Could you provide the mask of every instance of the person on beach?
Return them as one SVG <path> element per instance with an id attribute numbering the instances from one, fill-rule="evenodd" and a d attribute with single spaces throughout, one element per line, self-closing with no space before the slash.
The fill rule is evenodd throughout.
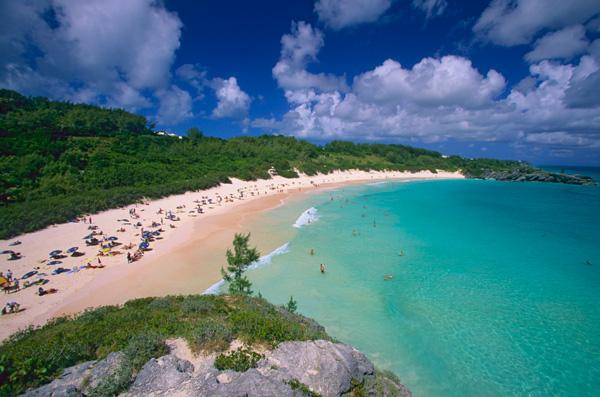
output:
<path id="1" fill-rule="evenodd" d="M 57 292 L 58 292 L 58 290 L 54 288 L 51 288 L 47 290 L 45 290 L 41 287 L 39 287 L 38 290 L 38 295 L 41 296 L 49 294 L 53 294 Z"/>
<path id="2" fill-rule="evenodd" d="M 9 282 L 12 281 L 13 275 L 13 274 L 11 270 L 12 269 L 8 269 L 6 275 L 6 277 Z"/>
<path id="3" fill-rule="evenodd" d="M 128 251 L 127 256 L 127 262 L 130 263 L 131 263 L 131 255 Z"/>
<path id="4" fill-rule="evenodd" d="M 325 272 L 325 268 L 324 264 L 321 263 L 320 266 L 320 271 L 323 275 Z"/>
<path id="5" fill-rule="evenodd" d="M 11 302 L 7 302 L 3 309 L 2 310 L 2 315 L 13 313 L 17 313 L 19 310 L 20 306 L 21 305 L 16 302 L 12 301 Z"/>
<path id="6" fill-rule="evenodd" d="M 102 266 L 102 263 L 99 257 L 98 256 L 97 261 L 99 266 Z"/>

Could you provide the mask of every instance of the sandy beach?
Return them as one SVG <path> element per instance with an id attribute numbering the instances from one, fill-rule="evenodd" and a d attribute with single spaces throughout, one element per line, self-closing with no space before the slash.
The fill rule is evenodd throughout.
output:
<path id="1" fill-rule="evenodd" d="M 391 172 L 368 172 L 355 170 L 291 179 L 275 176 L 268 180 L 244 181 L 233 179 L 231 184 L 224 184 L 207 190 L 182 194 L 89 215 L 91 220 L 54 225 L 39 231 L 0 241 L 0 250 L 11 250 L 21 253 L 22 259 L 10 260 L 8 255 L 0 255 L 0 269 L 5 275 L 10 268 L 15 278 L 20 278 L 21 290 L 1 295 L 0 306 L 12 301 L 20 303 L 22 311 L 0 317 L 0 340 L 21 329 L 44 324 L 48 319 L 61 315 L 77 313 L 87 308 L 110 304 L 119 304 L 134 298 L 175 294 L 201 293 L 221 278 L 220 269 L 225 263 L 225 252 L 236 232 L 249 232 L 248 226 L 256 221 L 263 212 L 281 205 L 291 198 L 328 188 L 377 180 L 443 179 L 464 177 L 459 173 L 421 171 L 417 173 Z M 101 245 L 87 246 L 83 237 L 93 232 L 98 233 L 95 237 L 102 243 L 105 236 L 115 236 L 119 244 L 100 253 Z M 128 264 L 127 253 L 133 254 L 138 248 L 144 232 L 159 231 L 148 240 L 149 247 L 138 260 Z M 47 290 L 56 289 L 55 293 L 38 296 L 38 284 L 23 289 L 25 281 L 34 282 L 38 280 L 49 280 L 41 287 Z M 49 266 L 49 253 L 55 250 L 63 251 L 56 260 L 60 262 Z M 264 254 L 275 248 L 264 241 L 258 248 Z M 72 256 L 65 251 L 72 247 L 78 247 L 78 256 Z M 21 277 L 31 271 L 38 273 L 25 280 Z M 59 267 L 69 270 L 59 274 L 51 274 Z M 20 240 L 18 245 L 8 245 Z"/>

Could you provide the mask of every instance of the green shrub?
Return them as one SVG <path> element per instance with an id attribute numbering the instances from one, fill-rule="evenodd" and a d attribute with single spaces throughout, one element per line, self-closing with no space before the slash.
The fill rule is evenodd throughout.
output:
<path id="1" fill-rule="evenodd" d="M 112 397 L 117 395 L 126 390 L 130 385 L 132 381 L 133 369 L 130 364 L 126 362 L 111 376 L 103 379 L 97 386 L 88 392 L 88 397 Z"/>
<path id="2" fill-rule="evenodd" d="M 318 393 L 311 391 L 307 385 L 303 383 L 296 379 L 293 379 L 287 382 L 290 387 L 294 390 L 300 391 L 304 396 L 311 397 L 322 397 L 322 395 Z"/>
<path id="3" fill-rule="evenodd" d="M 258 361 L 264 356 L 246 348 L 241 347 L 234 351 L 226 354 L 220 354 L 215 358 L 214 366 L 219 370 L 231 370 L 239 372 L 244 372 L 251 368 L 256 368 Z"/>
<path id="4" fill-rule="evenodd" d="M 204 350 L 205 351 L 217 351 L 226 349 L 234 338 L 234 334 L 230 326 L 212 319 L 208 319 L 199 323 L 196 328 L 192 331 L 190 339 L 192 340 L 192 348 L 196 351 Z"/>
<path id="5" fill-rule="evenodd" d="M 127 360 L 136 371 L 142 367 L 150 358 L 157 357 L 167 354 L 167 350 L 163 338 L 156 333 L 148 333 L 140 334 L 132 336 L 127 346 L 123 351 Z"/>
<path id="6" fill-rule="evenodd" d="M 213 310 L 214 306 L 213 302 L 203 299 L 198 299 L 193 297 L 189 297 L 184 300 L 181 306 L 184 313 L 189 314 L 205 314 Z"/>

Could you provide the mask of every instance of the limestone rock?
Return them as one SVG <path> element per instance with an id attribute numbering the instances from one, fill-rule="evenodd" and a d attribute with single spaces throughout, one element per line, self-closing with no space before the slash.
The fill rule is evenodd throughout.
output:
<path id="1" fill-rule="evenodd" d="M 193 365 L 188 360 L 182 360 L 172 355 L 167 355 L 156 359 L 152 359 L 145 364 L 137 375 L 133 384 L 130 390 L 130 394 L 144 396 L 153 393 L 164 393 L 179 388 L 182 383 L 191 379 L 194 369 Z"/>
<path id="2" fill-rule="evenodd" d="M 278 375 L 288 381 L 294 379 L 308 386 L 311 390 L 320 394 L 325 397 L 338 396 L 350 390 L 352 385 L 352 381 L 362 383 L 366 376 L 374 375 L 374 366 L 364 355 L 348 345 L 320 340 L 307 342 L 288 342 L 280 344 L 278 348 L 266 355 L 265 359 L 259 362 L 259 367 L 269 367 L 278 368 Z"/>
<path id="3" fill-rule="evenodd" d="M 103 379 L 113 376 L 121 367 L 124 363 L 125 359 L 125 355 L 121 352 L 115 352 L 110 354 L 104 359 L 98 362 L 90 368 L 90 372 L 84 384 L 77 386 L 82 388 L 85 394 L 88 394 L 92 389 L 96 388 Z"/>
<path id="4" fill-rule="evenodd" d="M 230 370 L 220 371 L 213 366 L 214 356 L 210 356 L 196 369 L 190 361 L 179 358 L 173 353 L 147 362 L 138 373 L 128 391 L 121 397 L 171 396 L 188 397 L 259 397 L 268 396 L 301 397 L 307 389 L 324 397 L 340 397 L 358 387 L 368 395 L 399 396 L 410 397 L 410 392 L 396 380 L 377 373 L 372 363 L 360 352 L 348 345 L 323 340 L 281 343 L 276 349 L 266 352 L 256 367 L 242 373 Z M 59 378 L 48 384 L 26 393 L 27 397 L 75 397 L 84 396 L 104 379 L 110 378 L 123 363 L 124 354 L 117 352 L 98 362 L 88 362 L 66 369 Z"/>
<path id="5" fill-rule="evenodd" d="M 65 369 L 61 375 L 50 383 L 42 386 L 36 389 L 30 390 L 23 394 L 22 396 L 27 397 L 73 397 L 83 396 L 79 389 L 83 382 L 89 377 L 90 371 L 96 362 L 94 361 L 88 361 Z"/>

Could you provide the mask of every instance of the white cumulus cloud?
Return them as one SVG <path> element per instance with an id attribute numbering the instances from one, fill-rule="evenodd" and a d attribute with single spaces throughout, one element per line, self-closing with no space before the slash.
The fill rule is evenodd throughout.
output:
<path id="1" fill-rule="evenodd" d="M 405 69 L 396 61 L 388 59 L 380 66 L 355 78 L 354 83 L 354 91 L 360 98 L 377 103 L 390 103 L 394 105 L 443 106 L 477 107 L 488 103 L 502 91 L 505 85 L 505 80 L 502 75 L 491 69 L 484 78 L 472 65 L 470 60 L 456 56 L 445 56 L 439 59 L 431 58 L 425 58 L 410 69 Z"/>
<path id="2" fill-rule="evenodd" d="M 546 59 L 568 59 L 585 52 L 589 44 L 585 34 L 585 28 L 581 25 L 574 25 L 555 32 L 549 33 L 537 40 L 532 51 L 525 55 L 525 59 L 530 62 L 535 62 Z"/>
<path id="3" fill-rule="evenodd" d="M 218 102 L 216 107 L 212 113 L 213 117 L 218 118 L 239 118 L 244 117 L 247 113 L 250 105 L 251 99 L 248 94 L 243 91 L 239 86 L 236 77 L 231 77 L 227 79 L 216 78 L 212 82 Z"/>
<path id="4" fill-rule="evenodd" d="M 170 77 L 170 68 L 179 45 L 182 25 L 177 15 L 166 10 L 161 3 L 151 0 L 134 0 L 123 2 L 118 0 L 90 1 L 55 0 L 43 2 L 8 2 L 3 4 L 5 26 L 1 32 L 0 47 L 7 52 L 0 64 L 0 84 L 27 93 L 38 93 L 45 91 L 43 86 L 34 86 L 25 77 L 30 76 L 35 80 L 52 82 L 63 87 L 47 92 L 54 98 L 72 100 L 87 98 L 106 105 L 121 106 L 131 109 L 148 106 L 151 101 L 142 94 L 143 89 L 162 89 L 168 86 Z M 41 54 L 32 60 L 26 58 L 27 47 L 35 47 Z M 53 16 L 44 19 L 40 15 L 49 12 Z"/>
<path id="5" fill-rule="evenodd" d="M 510 145 L 517 150 L 539 153 L 544 152 L 551 156 L 565 155 L 567 146 L 570 154 L 600 146 L 600 108 L 596 107 L 597 97 L 591 90 L 569 93 L 573 88 L 600 75 L 600 65 L 592 55 L 584 55 L 577 64 L 562 64 L 545 60 L 531 65 L 529 76 L 507 91 L 505 78 L 495 70 L 479 71 L 468 58 L 448 55 L 437 58 L 424 58 L 409 68 L 392 59 L 355 76 L 351 86 L 337 87 L 328 83 L 343 78 L 329 74 L 327 81 L 312 80 L 309 84 L 284 84 L 274 71 L 274 76 L 283 90 L 289 105 L 288 111 L 280 118 L 262 118 L 251 121 L 253 127 L 274 132 L 321 139 L 397 140 L 416 142 L 442 142 L 450 140 L 465 140 Z M 282 57 L 298 71 L 305 73 L 308 63 L 317 61 L 318 52 L 324 46 L 324 37 L 307 24 L 301 26 L 306 35 L 298 34 L 296 26 L 282 43 Z M 303 36 L 302 40 L 291 39 Z"/>
<path id="6" fill-rule="evenodd" d="M 272 72 L 280 87 L 286 90 L 295 90 L 312 88 L 331 89 L 343 88 L 345 85 L 344 79 L 332 75 L 321 73 L 317 74 L 308 72 L 306 69 L 309 64 L 315 61 L 318 53 L 323 45 L 323 34 L 318 29 L 314 29 L 310 24 L 301 21 L 299 22 L 292 22 L 291 33 L 283 35 L 281 42 L 282 46 L 280 58 L 276 65 L 273 68 Z"/>

